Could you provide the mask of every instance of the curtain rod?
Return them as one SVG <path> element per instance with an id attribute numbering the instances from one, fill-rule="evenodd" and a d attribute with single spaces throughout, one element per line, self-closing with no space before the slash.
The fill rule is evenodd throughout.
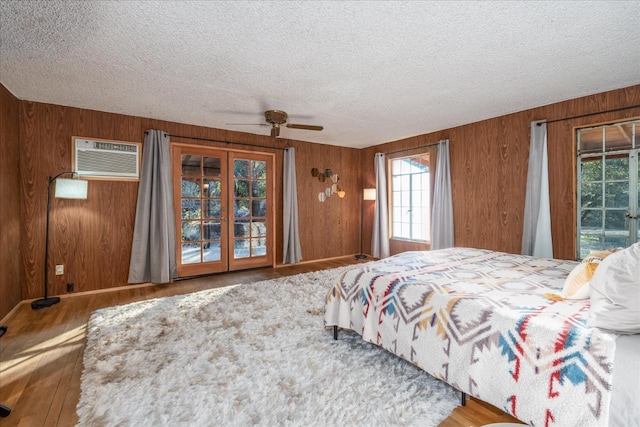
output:
<path id="1" fill-rule="evenodd" d="M 551 123 L 568 120 L 585 117 L 612 112 L 615 112 L 635 108 L 640 107 L 640 104 L 630 106 L 618 108 L 599 112 L 589 113 L 576 116 L 569 117 L 551 120 L 541 122 L 536 124 L 536 126 L 541 126 L 542 123 Z"/>
<path id="2" fill-rule="evenodd" d="M 398 153 L 400 152 L 413 150 L 417 149 L 430 147 L 436 145 L 437 145 L 441 142 L 446 141 L 444 140 L 440 140 L 440 141 L 432 143 L 427 144 L 420 146 L 408 148 L 397 150 L 385 153 L 381 153 L 386 155 Z"/>
<path id="3" fill-rule="evenodd" d="M 176 135 L 167 133 L 167 135 L 177 138 L 196 140 L 212 142 L 217 142 L 221 143 L 241 145 L 259 148 L 266 148 L 280 150 L 285 150 L 289 148 L 288 146 L 283 148 L 279 147 L 272 146 L 274 147 L 248 143 L 236 142 L 221 140 L 204 138 L 187 136 Z M 149 132 L 145 131 L 145 134 Z"/>

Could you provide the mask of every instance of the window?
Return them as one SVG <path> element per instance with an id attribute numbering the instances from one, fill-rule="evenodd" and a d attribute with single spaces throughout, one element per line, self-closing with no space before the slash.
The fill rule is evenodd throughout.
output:
<path id="1" fill-rule="evenodd" d="M 402 239 L 421 242 L 430 242 L 430 158 L 429 153 L 406 157 L 389 159 L 391 181 L 391 238 Z"/>
<path id="2" fill-rule="evenodd" d="M 631 121 L 577 130 L 578 157 L 577 168 L 577 196 L 578 200 L 577 219 L 577 257 L 583 259 L 590 251 L 619 247 L 626 247 L 640 240 L 640 228 L 638 224 L 640 217 L 640 170 L 638 163 L 640 148 L 640 120 Z"/>

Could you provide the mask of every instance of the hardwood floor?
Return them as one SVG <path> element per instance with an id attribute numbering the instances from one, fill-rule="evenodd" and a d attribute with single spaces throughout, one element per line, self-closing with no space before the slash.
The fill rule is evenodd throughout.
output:
<path id="1" fill-rule="evenodd" d="M 77 424 L 76 406 L 79 398 L 87 322 L 92 312 L 97 309 L 142 300 L 193 292 L 240 283 L 245 283 L 342 266 L 358 262 L 350 257 L 329 260 L 284 267 L 252 270 L 179 281 L 172 284 L 128 288 L 105 292 L 63 297 L 60 303 L 49 308 L 33 311 L 28 303 L 23 303 L 5 319 L 3 325 L 8 326 L 8 331 L 0 340 L 0 402 L 13 410 L 8 418 L 0 418 L 0 426 L 71 426 Z M 462 427 L 479 426 L 493 422 L 518 422 L 502 412 L 483 403 L 472 399 L 463 407 L 457 407 L 440 427 Z"/>

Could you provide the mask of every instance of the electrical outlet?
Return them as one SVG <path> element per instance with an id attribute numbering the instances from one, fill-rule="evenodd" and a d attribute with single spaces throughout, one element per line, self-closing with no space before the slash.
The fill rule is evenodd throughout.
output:
<path id="1" fill-rule="evenodd" d="M 67 292 L 69 293 L 74 291 L 74 284 L 72 283 L 67 283 Z"/>
<path id="2" fill-rule="evenodd" d="M 55 275 L 63 275 L 64 273 L 64 265 L 56 265 L 55 268 Z"/>

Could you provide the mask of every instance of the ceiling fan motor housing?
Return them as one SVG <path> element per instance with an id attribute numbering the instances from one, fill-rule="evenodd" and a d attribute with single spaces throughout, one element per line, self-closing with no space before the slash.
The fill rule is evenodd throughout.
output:
<path id="1" fill-rule="evenodd" d="M 265 113 L 265 118 L 267 122 L 276 125 L 280 125 L 286 123 L 288 116 L 286 112 L 278 110 L 267 110 Z"/>

